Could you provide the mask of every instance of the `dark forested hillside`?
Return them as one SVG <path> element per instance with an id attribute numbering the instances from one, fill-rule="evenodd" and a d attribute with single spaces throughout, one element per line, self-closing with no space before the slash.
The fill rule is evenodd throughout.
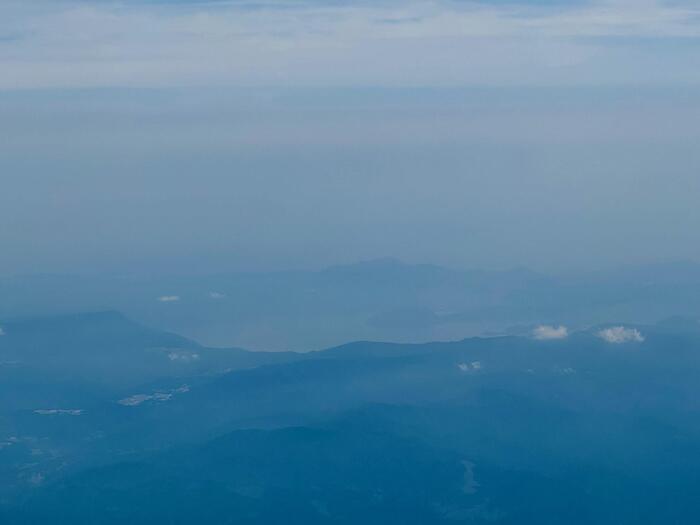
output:
<path id="1" fill-rule="evenodd" d="M 418 345 L 360 342 L 308 354 L 270 354 L 206 348 L 180 337 L 147 329 L 114 312 L 5 322 L 0 343 L 2 383 L 0 393 L 0 515 L 5 523 L 360 523 L 452 523 L 685 523 L 700 510 L 696 490 L 700 455 L 700 324 L 690 319 L 672 319 L 655 326 L 601 326 L 555 338 L 536 336 L 481 338 Z"/>

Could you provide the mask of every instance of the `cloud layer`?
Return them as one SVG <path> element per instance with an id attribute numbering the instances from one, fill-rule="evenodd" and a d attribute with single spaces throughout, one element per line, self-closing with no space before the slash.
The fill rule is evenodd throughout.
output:
<path id="1" fill-rule="evenodd" d="M 262 85 L 364 85 L 579 84 L 699 81 L 698 60 L 693 50 L 700 35 L 700 7 L 691 3 L 668 3 L 657 0 L 543 3 L 420 1 L 339 4 L 334 2 L 158 2 L 34 1 L 6 0 L 0 4 L 0 89 L 50 87 L 223 85 L 253 86 Z"/>

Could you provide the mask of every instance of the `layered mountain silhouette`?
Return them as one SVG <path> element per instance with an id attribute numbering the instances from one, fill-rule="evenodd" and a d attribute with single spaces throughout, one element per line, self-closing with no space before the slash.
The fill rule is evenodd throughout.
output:
<path id="1" fill-rule="evenodd" d="M 540 323 L 563 323 L 579 329 L 611 320 L 652 324 L 675 315 L 700 316 L 700 265 L 682 262 L 630 267 L 596 272 L 549 276 L 522 269 L 503 271 L 467 271 L 420 264 L 408 264 L 392 259 L 383 259 L 312 271 L 222 274 L 210 276 L 31 276 L 0 279 L 0 320 L 22 315 L 55 314 L 116 309 L 145 325 L 183 335 L 208 345 L 270 351 L 305 351 L 322 349 L 355 340 L 381 340 L 401 342 L 447 341 L 485 334 L 519 334 Z"/>
<path id="2" fill-rule="evenodd" d="M 418 344 L 357 342 L 308 353 L 264 353 L 208 348 L 180 336 L 147 328 L 114 311 L 4 321 L 0 345 L 0 517 L 3 523 L 131 523 L 451 523 L 457 521 L 480 523 L 682 523 L 699 511 L 696 490 L 700 461 L 700 369 L 700 325 L 695 318 L 671 318 L 655 325 L 604 324 L 542 340 L 540 333 Z"/>

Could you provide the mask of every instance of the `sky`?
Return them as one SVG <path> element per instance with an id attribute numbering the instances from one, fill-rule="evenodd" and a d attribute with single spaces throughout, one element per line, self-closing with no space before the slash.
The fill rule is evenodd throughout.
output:
<path id="1" fill-rule="evenodd" d="M 0 1 L 0 274 L 166 271 L 174 272 L 306 268 L 385 256 L 457 267 L 504 268 L 523 266 L 549 271 L 682 259 L 700 259 L 698 195 L 700 191 L 700 4 L 689 1 L 630 0 L 352 1 L 56 0 Z"/>

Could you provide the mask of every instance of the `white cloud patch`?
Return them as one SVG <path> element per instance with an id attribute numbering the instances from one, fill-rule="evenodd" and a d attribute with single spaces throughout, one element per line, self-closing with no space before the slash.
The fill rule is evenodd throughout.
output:
<path id="1" fill-rule="evenodd" d="M 6 334 L 3 328 L 3 327 L 0 326 L 0 336 L 4 336 Z"/>
<path id="2" fill-rule="evenodd" d="M 219 292 L 211 291 L 213 292 L 209 292 L 209 297 L 212 299 L 217 300 L 224 299 L 226 296 L 227 295 Z"/>
<path id="3" fill-rule="evenodd" d="M 179 302 L 180 300 L 180 296 L 174 295 L 164 295 L 166 296 L 161 296 L 156 299 L 160 302 L 168 303 L 166 302 Z"/>
<path id="4" fill-rule="evenodd" d="M 460 371 L 465 372 L 473 372 L 478 371 L 482 369 L 482 365 L 480 361 L 475 361 L 468 363 L 458 363 L 457 366 Z"/>
<path id="5" fill-rule="evenodd" d="M 200 359 L 200 355 L 198 353 L 180 352 L 171 352 L 167 354 L 169 360 L 175 362 L 189 363 L 194 361 L 198 361 Z"/>
<path id="6" fill-rule="evenodd" d="M 118 403 L 125 406 L 137 406 L 147 401 L 169 401 L 172 397 L 172 393 L 167 393 L 157 392 L 152 394 L 139 394 L 133 395 L 123 399 L 119 400 Z"/>
<path id="7" fill-rule="evenodd" d="M 179 388 L 167 391 L 159 391 L 149 394 L 136 394 L 120 400 L 117 403 L 124 406 L 138 406 L 148 401 L 161 402 L 169 401 L 173 398 L 174 394 L 179 394 L 189 392 L 189 385 L 184 385 Z"/>
<path id="8" fill-rule="evenodd" d="M 40 415 L 59 415 L 80 416 L 85 412 L 81 409 L 39 409 L 34 411 L 34 413 Z"/>
<path id="9" fill-rule="evenodd" d="M 536 327 L 533 331 L 533 337 L 538 340 L 555 340 L 564 339 L 568 337 L 569 333 L 567 327 L 563 326 L 540 325 Z"/>
<path id="10" fill-rule="evenodd" d="M 621 344 L 633 342 L 641 343 L 645 340 L 644 336 L 637 329 L 629 328 L 622 326 L 616 326 L 614 327 L 610 327 L 602 330 L 597 333 L 598 337 L 609 343 L 616 344 Z"/>

